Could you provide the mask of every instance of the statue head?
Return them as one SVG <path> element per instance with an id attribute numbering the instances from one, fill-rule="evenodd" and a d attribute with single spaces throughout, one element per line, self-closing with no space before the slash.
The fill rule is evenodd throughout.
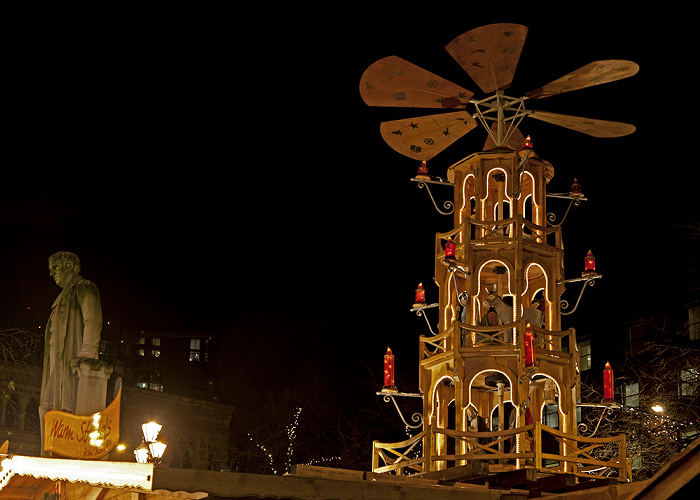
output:
<path id="1" fill-rule="evenodd" d="M 81 268 L 79 259 L 77 255 L 71 252 L 61 251 L 50 256 L 48 260 L 49 262 L 50 275 L 55 281 L 57 285 L 63 288 L 73 279 L 73 277 L 79 274 Z"/>

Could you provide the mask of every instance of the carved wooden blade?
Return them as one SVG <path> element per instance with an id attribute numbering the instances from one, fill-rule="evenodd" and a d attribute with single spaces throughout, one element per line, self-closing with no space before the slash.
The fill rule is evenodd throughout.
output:
<path id="1" fill-rule="evenodd" d="M 499 23 L 476 28 L 457 37 L 445 47 L 448 52 L 470 76 L 484 92 L 489 93 L 508 88 L 512 81 L 528 31 L 527 27 L 517 24 Z"/>
<path id="2" fill-rule="evenodd" d="M 548 112 L 540 111 L 532 111 L 529 116 L 533 118 L 580 132 L 591 136 L 604 138 L 607 137 L 618 137 L 628 135 L 632 133 L 636 130 L 635 126 L 631 124 L 579 117 Z"/>
<path id="3" fill-rule="evenodd" d="M 429 160 L 477 126 L 477 123 L 470 113 L 463 111 L 458 112 L 446 113 L 384 122 L 380 124 L 380 132 L 386 143 L 396 151 L 408 157 L 419 160 Z"/>
<path id="4" fill-rule="evenodd" d="M 571 91 L 611 82 L 634 76 L 639 71 L 639 67 L 636 63 L 626 60 L 602 60 L 590 63 L 544 86 L 527 93 L 526 96 L 533 99 L 539 99 Z"/>
<path id="5" fill-rule="evenodd" d="M 473 93 L 445 79 L 396 56 L 389 56 L 378 61 L 369 66 L 362 76 L 360 83 L 360 92 L 365 103 L 371 106 L 413 107 L 464 109 Z"/>

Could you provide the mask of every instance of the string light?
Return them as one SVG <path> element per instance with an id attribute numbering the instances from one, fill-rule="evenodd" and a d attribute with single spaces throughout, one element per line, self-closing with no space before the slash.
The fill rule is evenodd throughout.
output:
<path id="1" fill-rule="evenodd" d="M 272 454 L 270 454 L 265 446 L 255 441 L 251 435 L 247 433 L 249 440 L 259 449 L 260 449 L 267 458 L 271 469 L 274 475 L 277 475 L 277 469 L 275 468 Z"/>
<path id="2" fill-rule="evenodd" d="M 291 423 L 285 427 L 288 441 L 286 456 L 283 473 L 288 473 L 291 469 L 292 461 L 294 453 L 294 446 L 297 435 L 296 433 L 299 426 L 299 418 L 302 411 L 302 407 L 297 407 Z M 278 475 L 279 471 L 275 464 L 274 455 L 262 444 L 258 442 L 252 437 L 250 433 L 247 433 L 248 438 L 253 445 L 259 449 L 263 453 L 267 460 L 271 470 L 274 475 Z M 311 465 L 335 461 L 340 461 L 342 457 L 336 456 L 322 457 L 308 461 L 303 465 Z"/>
<path id="3" fill-rule="evenodd" d="M 299 424 L 299 416 L 302 410 L 302 407 L 297 407 L 296 412 L 293 419 L 293 422 L 286 427 L 288 440 L 287 455 L 285 466 L 285 473 L 290 470 L 293 453 L 293 449 L 294 443 L 296 436 L 296 430 Z"/>

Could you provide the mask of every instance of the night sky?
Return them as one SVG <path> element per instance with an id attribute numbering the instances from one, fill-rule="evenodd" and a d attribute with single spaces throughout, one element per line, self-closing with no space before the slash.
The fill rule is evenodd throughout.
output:
<path id="1" fill-rule="evenodd" d="M 692 141 L 694 124 L 682 115 L 693 91 L 689 75 L 694 61 L 684 22 L 655 13 L 599 13 L 588 9 L 550 21 L 536 11 L 502 15 L 490 13 L 368 11 L 356 5 L 335 11 L 304 10 L 163 12 L 96 16 L 89 22 L 18 19 L 6 69 L 4 164 L 0 176 L 0 324 L 3 328 L 44 326 L 58 289 L 48 274 L 47 257 L 57 250 L 75 251 L 82 260 L 83 276 L 96 282 L 102 294 L 106 336 L 131 339 L 141 330 L 210 332 L 219 347 L 223 388 L 260 383 L 269 373 L 288 374 L 311 365 L 326 373 L 339 390 L 373 392 L 372 379 L 380 383 L 382 356 L 389 345 L 395 353 L 397 374 L 417 387 L 418 335 L 428 333 L 423 319 L 410 312 L 415 286 L 423 281 L 429 301 L 437 301 L 438 289 L 432 282 L 434 234 L 452 229 L 452 218 L 437 214 L 426 192 L 410 182 L 419 164 L 391 150 L 379 136 L 379 122 L 435 112 L 366 107 L 359 94 L 359 79 L 368 65 L 388 55 L 397 55 L 483 96 L 443 47 L 455 37 L 473 28 L 496 22 L 517 22 L 531 28 L 509 96 L 519 96 L 597 59 L 631 59 L 642 67 L 635 77 L 535 102 L 532 108 L 635 124 L 637 131 L 627 138 L 599 139 L 526 118 L 519 129 L 533 140 L 538 155 L 555 166 L 549 192 L 567 192 L 575 176 L 590 200 L 573 209 L 563 227 L 568 278 L 579 274 L 587 250 L 593 250 L 602 279 L 585 293 L 580 309 L 563 324 L 617 342 L 624 338 L 624 322 L 646 314 L 682 311 L 688 257 L 677 223 L 698 221 L 698 170 Z M 482 148 L 487 133 L 479 127 L 429 162 L 431 173 L 444 177 L 449 165 Z M 567 204 L 550 199 L 547 210 L 562 214 Z M 575 302 L 580 284 L 574 284 L 563 297 Z M 440 201 L 451 198 L 451 189 L 433 189 Z M 223 390 L 222 401 L 237 403 L 236 394 Z"/>

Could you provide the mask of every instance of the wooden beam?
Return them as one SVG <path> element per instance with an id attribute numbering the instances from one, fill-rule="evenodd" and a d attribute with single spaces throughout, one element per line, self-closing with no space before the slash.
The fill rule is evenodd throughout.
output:
<path id="1" fill-rule="evenodd" d="M 489 472 L 489 465 L 481 461 L 472 461 L 466 465 L 454 467 L 452 467 L 446 469 L 415 474 L 410 476 L 405 476 L 408 478 L 437 479 L 441 482 L 458 482 L 488 476 Z"/>
<path id="2" fill-rule="evenodd" d="M 109 490 L 106 488 L 97 487 L 93 487 L 90 491 L 85 494 L 85 500 L 103 500 L 108 492 Z"/>
<path id="3" fill-rule="evenodd" d="M 535 484 L 527 488 L 531 491 L 544 491 L 546 492 L 554 490 L 559 490 L 571 487 L 575 487 L 576 483 L 576 477 L 572 474 L 555 474 L 551 476 L 542 477 L 537 480 Z"/>
<path id="4" fill-rule="evenodd" d="M 353 480 L 360 481 L 364 479 L 364 472 L 352 470 L 326 467 L 300 464 L 293 464 L 288 475 L 314 477 L 343 480 Z"/>
<path id="5" fill-rule="evenodd" d="M 522 469 L 518 469 L 511 471 L 501 472 L 490 476 L 487 480 L 487 485 L 490 487 L 495 487 L 499 488 L 504 487 L 508 487 L 516 485 L 529 485 L 535 483 L 537 480 L 537 471 L 533 468 L 526 468 Z"/>
<path id="6" fill-rule="evenodd" d="M 33 488 L 11 487 L 4 487 L 0 493 L 0 500 L 5 498 L 10 499 L 34 499 L 35 489 Z"/>

